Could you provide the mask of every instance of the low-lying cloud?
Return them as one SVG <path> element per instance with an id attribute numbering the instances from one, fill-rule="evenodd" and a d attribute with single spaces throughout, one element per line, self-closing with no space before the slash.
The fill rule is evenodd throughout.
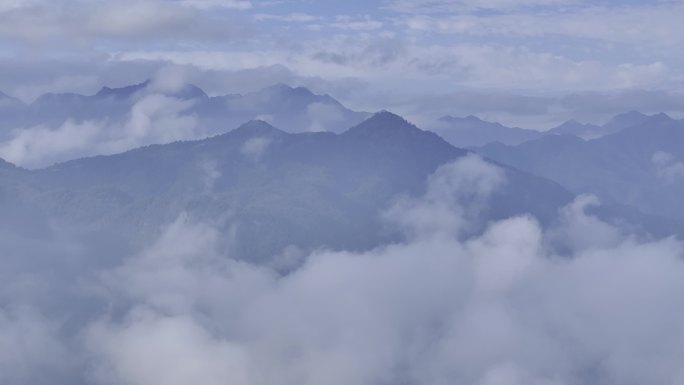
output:
<path id="1" fill-rule="evenodd" d="M 668 183 L 674 183 L 681 180 L 684 180 L 684 163 L 676 158 L 675 156 L 667 152 L 659 151 L 652 155 L 652 162 L 656 169 L 656 175 Z"/>
<path id="2" fill-rule="evenodd" d="M 184 100 L 156 93 L 151 93 L 140 97 L 132 106 L 124 121 L 96 120 L 76 121 L 69 119 L 58 127 L 49 127 L 42 125 L 26 128 L 16 128 L 10 133 L 9 138 L 0 143 L 0 157 L 15 164 L 31 168 L 46 166 L 59 162 L 87 156 L 112 154 L 121 152 L 144 145 L 167 143 L 178 140 L 196 139 L 206 134 L 200 129 L 196 116 L 184 113 L 192 104 L 192 100 Z"/>
<path id="3" fill-rule="evenodd" d="M 587 213 L 586 208 L 597 203 L 592 197 L 581 197 L 561 212 L 555 224 L 546 230 L 532 217 L 522 216 L 491 223 L 483 233 L 465 237 L 459 222 L 467 223 L 474 213 L 469 203 L 476 202 L 507 182 L 501 171 L 473 155 L 442 167 L 431 177 L 425 197 L 401 201 L 387 216 L 390 223 L 407 231 L 406 241 L 363 252 L 321 250 L 310 255 L 299 269 L 282 276 L 269 268 L 237 261 L 221 250 L 218 230 L 182 215 L 157 240 L 116 267 L 92 272 L 89 293 L 108 305 L 107 311 L 93 314 L 78 332 L 87 382 L 112 385 L 177 384 L 196 382 L 207 384 L 437 384 L 677 384 L 684 380 L 684 300 L 678 293 L 684 289 L 684 243 L 675 239 L 652 240 L 635 238 Z M 0 336 L 16 332 L 0 322 Z M 0 355 L 0 367 L 7 367 L 8 358 Z"/>

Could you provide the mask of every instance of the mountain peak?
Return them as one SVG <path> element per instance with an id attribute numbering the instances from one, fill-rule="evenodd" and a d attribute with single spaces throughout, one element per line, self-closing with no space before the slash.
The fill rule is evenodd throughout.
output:
<path id="1" fill-rule="evenodd" d="M 95 95 L 95 97 L 104 98 L 110 97 L 121 98 L 127 98 L 131 96 L 137 92 L 144 89 L 152 82 L 148 79 L 141 83 L 136 84 L 123 87 L 116 88 L 112 88 L 105 86 L 100 89 Z"/>
<path id="2" fill-rule="evenodd" d="M 449 123 L 491 123 L 486 121 L 485 121 L 476 116 L 472 114 L 464 117 L 456 117 L 449 115 L 444 116 L 438 119 L 439 121 Z"/>
<path id="3" fill-rule="evenodd" d="M 646 117 L 648 116 L 644 114 L 639 111 L 635 110 L 630 110 L 630 111 L 620 114 L 616 115 L 615 118 L 641 118 Z"/>
<path id="4" fill-rule="evenodd" d="M 383 110 L 374 114 L 368 119 L 362 123 L 369 123 L 390 125 L 394 125 L 398 127 L 412 127 L 416 128 L 415 126 L 399 115 L 385 110 Z"/>
<path id="5" fill-rule="evenodd" d="M 643 124 L 650 125 L 656 125 L 667 124 L 675 122 L 677 122 L 665 113 L 660 112 L 662 113 L 655 114 L 651 116 L 649 116 L 644 120 Z"/>
<path id="6" fill-rule="evenodd" d="M 0 159 L 0 170 L 16 170 L 18 167 L 12 163 L 9 162 L 1 158 Z"/>
<path id="7" fill-rule="evenodd" d="M 607 126 L 613 124 L 623 124 L 628 123 L 630 124 L 636 122 L 637 125 L 640 122 L 644 121 L 650 117 L 636 110 L 630 110 L 630 111 L 616 115 L 607 122 L 604 126 Z"/>
<path id="8" fill-rule="evenodd" d="M 70 92 L 62 93 L 55 93 L 49 92 L 39 96 L 39 97 L 33 101 L 32 105 L 36 105 L 64 102 L 81 102 L 86 96 L 79 94 Z"/>
<path id="9" fill-rule="evenodd" d="M 312 97 L 316 95 L 311 92 L 308 88 L 304 87 L 293 87 L 289 85 L 282 83 L 277 83 L 277 84 L 267 87 L 257 92 L 257 94 L 261 94 L 276 95 L 279 97 L 286 96 L 295 96 Z"/>
<path id="10" fill-rule="evenodd" d="M 584 130 L 588 129 L 599 128 L 591 124 L 583 123 L 575 119 L 570 119 L 555 127 L 549 131 L 558 134 L 572 134 L 577 135 L 582 133 L 575 131 L 579 130 Z"/>
<path id="11" fill-rule="evenodd" d="M 2 105 L 6 106 L 9 105 L 23 105 L 24 103 L 20 100 L 16 98 L 6 94 L 0 91 L 0 102 L 2 102 Z"/>
<path id="12" fill-rule="evenodd" d="M 463 118 L 465 120 L 476 122 L 483 122 L 483 120 L 476 116 L 471 114 Z"/>
<path id="13" fill-rule="evenodd" d="M 583 126 L 585 125 L 575 119 L 570 119 L 560 125 L 561 126 Z"/>
<path id="14" fill-rule="evenodd" d="M 380 135 L 390 135 L 400 133 L 408 133 L 425 132 L 400 116 L 385 110 L 373 114 L 370 118 L 351 128 L 345 132 L 345 134 L 358 135 L 371 135 L 375 136 Z"/>
<path id="15" fill-rule="evenodd" d="M 283 91 L 290 91 L 294 89 L 293 87 L 285 83 L 276 83 L 261 90 Z"/>
<path id="16" fill-rule="evenodd" d="M 250 136 L 257 135 L 278 135 L 285 134 L 285 132 L 273 126 L 269 123 L 265 121 L 256 119 L 247 122 L 235 129 L 230 132 L 234 135 L 246 135 Z"/>
<path id="17" fill-rule="evenodd" d="M 649 116 L 635 110 L 632 110 L 627 112 L 619 114 L 615 116 L 602 126 L 605 135 L 616 133 L 621 131 L 626 128 L 642 124 L 650 118 Z"/>
<path id="18" fill-rule="evenodd" d="M 165 94 L 183 99 L 207 98 L 208 96 L 202 89 L 192 84 L 185 84 L 179 89 L 168 92 L 164 92 L 163 90 L 156 90 L 153 82 L 149 79 L 141 83 L 117 88 L 112 88 L 105 86 L 100 89 L 95 95 L 96 98 L 109 98 L 126 99 L 138 92 L 150 88 L 154 91 L 158 91 Z"/>
<path id="19" fill-rule="evenodd" d="M 208 98 L 208 95 L 199 87 L 193 84 L 185 84 L 182 88 L 174 92 L 171 92 L 170 95 L 178 98 L 185 99 L 203 99 Z"/>

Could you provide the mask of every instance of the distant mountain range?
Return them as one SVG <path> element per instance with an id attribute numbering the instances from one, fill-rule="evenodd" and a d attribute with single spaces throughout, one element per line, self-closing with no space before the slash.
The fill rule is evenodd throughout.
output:
<path id="1" fill-rule="evenodd" d="M 572 135 L 586 140 L 598 138 L 615 133 L 629 127 L 641 124 L 647 120 L 649 116 L 636 111 L 632 111 L 612 117 L 606 124 L 598 125 L 588 123 L 581 123 L 575 120 L 571 120 L 545 131 L 540 131 L 514 127 L 508 127 L 498 123 L 485 121 L 472 115 L 462 118 L 449 116 L 441 117 L 430 129 L 437 133 L 452 144 L 456 146 L 465 148 L 478 147 L 497 142 L 506 145 L 516 145 L 548 135 Z"/>
<path id="2" fill-rule="evenodd" d="M 62 161 L 91 155 L 115 153 L 141 145 L 167 143 L 176 140 L 191 140 L 204 138 L 226 132 L 250 120 L 263 120 L 290 133 L 326 131 L 340 133 L 370 117 L 369 113 L 350 110 L 329 95 L 318 95 L 305 88 L 279 84 L 246 94 L 233 94 L 210 97 L 200 88 L 190 84 L 174 89 L 166 89 L 150 81 L 118 88 L 104 87 L 92 96 L 69 93 L 47 93 L 28 104 L 0 92 L 0 154 L 29 167 L 40 167 Z M 462 148 L 477 148 L 492 143 L 514 146 L 549 135 L 569 135 L 588 140 L 610 135 L 629 127 L 643 123 L 650 116 L 634 111 L 614 116 L 604 125 L 587 124 L 572 120 L 546 131 L 539 131 L 488 122 L 471 115 L 463 118 L 447 116 L 441 118 L 429 128 L 454 146 Z M 33 141 L 38 140 L 44 145 L 52 141 L 74 143 L 73 135 L 99 136 L 86 138 L 82 147 L 61 149 L 57 146 L 43 159 L 32 159 L 28 153 L 41 150 L 33 148 Z M 88 141 L 105 141 L 106 145 L 90 146 Z M 181 121 L 181 127 L 174 130 L 170 123 Z M 62 129 L 64 135 L 49 135 Z M 21 137 L 26 130 L 38 131 Z"/>
<path id="3" fill-rule="evenodd" d="M 588 140 L 595 139 L 618 132 L 626 128 L 644 123 L 650 117 L 637 111 L 631 111 L 626 113 L 620 114 L 612 118 L 606 123 L 602 125 L 585 124 L 572 120 L 568 121 L 561 125 L 551 129 L 547 133 L 565 135 L 573 135 Z"/>
<path id="4" fill-rule="evenodd" d="M 145 96 L 152 94 L 159 94 L 191 102 L 189 107 L 183 111 L 184 115 L 192 116 L 197 118 L 206 135 L 217 134 L 236 127 L 249 120 L 261 119 L 283 128 L 287 132 L 329 131 L 339 132 L 369 117 L 368 113 L 351 111 L 329 95 L 317 95 L 302 87 L 295 88 L 281 84 L 243 95 L 235 94 L 210 97 L 201 89 L 193 85 L 187 85 L 176 90 L 162 90 L 149 80 L 139 84 L 118 88 L 104 87 L 94 95 L 83 95 L 71 93 L 50 93 L 40 96 L 30 105 L 0 93 L 0 112 L 3 118 L 0 122 L 0 139 L 12 129 L 36 126 L 58 127 L 68 120 L 79 122 L 90 120 L 106 120 L 111 123 L 123 122 L 129 115 L 133 106 Z"/>
<path id="5" fill-rule="evenodd" d="M 603 201 L 633 206 L 645 212 L 673 218 L 684 218 L 684 208 L 680 201 L 684 195 L 684 124 L 664 114 L 659 114 L 645 118 L 638 116 L 641 122 L 594 140 L 586 140 L 570 135 L 550 135 L 515 146 L 493 143 L 480 148 L 478 152 L 492 159 L 535 174 L 554 180 L 575 193 L 592 193 L 598 195 Z M 624 121 L 632 121 L 633 113 L 630 117 L 612 119 L 607 126 L 616 131 Z"/>
<path id="6" fill-rule="evenodd" d="M 84 158 L 37 170 L 22 169 L 0 161 L 0 208 L 14 214 L 0 219 L 0 226 L 8 233 L 31 234 L 32 229 L 59 228 L 80 233 L 87 239 L 108 239 L 119 247 L 126 244 L 133 248 L 159 235 L 162 228 L 183 213 L 190 218 L 219 227 L 226 247 L 234 257 L 260 263 L 277 264 L 278 255 L 294 250 L 308 251 L 318 248 L 361 250 L 401 240 L 401 231 L 387 227 L 382 214 L 400 197 L 424 194 L 428 177 L 441 165 L 464 156 L 468 151 L 454 147 L 432 132 L 421 130 L 397 115 L 381 112 L 342 133 L 286 133 L 263 121 L 252 121 L 224 134 L 201 140 L 148 146 L 115 155 Z M 493 220 L 529 213 L 546 225 L 556 218 L 558 210 L 572 200 L 575 195 L 559 185 L 569 181 L 542 167 L 528 167 L 533 158 L 520 149 L 497 144 L 483 149 L 483 153 L 499 161 L 508 181 L 482 208 L 481 220 L 472 224 L 475 232 Z M 660 234 L 683 233 L 681 223 L 658 216 L 640 214 L 638 209 L 617 205 L 606 205 L 594 211 L 605 220 L 628 223 L 642 231 Z M 547 136 L 537 140 L 552 145 L 547 152 L 563 154 L 562 146 L 573 148 L 589 143 L 571 136 Z M 22 227 L 17 219 L 30 209 L 32 222 Z M 568 166 L 577 174 L 580 166 L 593 167 L 589 159 Z M 501 146 L 514 155 L 504 156 L 494 151 Z M 666 121 L 659 130 L 673 130 Z M 671 145 L 657 150 L 676 152 Z M 532 141 L 520 146 L 524 149 L 537 143 Z M 519 167 L 522 171 L 503 165 L 507 163 Z M 625 162 L 626 171 L 634 165 Z"/>
<path id="7" fill-rule="evenodd" d="M 471 115 L 463 118 L 449 116 L 445 116 L 439 119 L 433 130 L 435 132 L 453 145 L 464 148 L 481 146 L 493 142 L 499 142 L 513 145 L 522 143 L 529 140 L 536 139 L 544 134 L 537 131 L 515 127 L 507 127 L 498 123 L 488 122 Z"/>

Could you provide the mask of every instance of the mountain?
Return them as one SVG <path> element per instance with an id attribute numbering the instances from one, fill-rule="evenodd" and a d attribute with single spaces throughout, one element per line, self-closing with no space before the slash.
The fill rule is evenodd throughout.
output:
<path id="1" fill-rule="evenodd" d="M 6 172 L 10 170 L 16 170 L 17 168 L 16 166 L 11 163 L 4 160 L 5 159 L 0 158 L 0 172 Z"/>
<path id="2" fill-rule="evenodd" d="M 9 134 L 9 130 L 13 128 L 20 127 L 25 116 L 27 107 L 21 100 L 0 92 L 0 141 L 4 137 Z"/>
<path id="3" fill-rule="evenodd" d="M 602 126 L 604 135 L 616 133 L 626 128 L 639 125 L 645 123 L 651 116 L 633 110 L 622 114 L 619 114 L 610 119 L 607 123 Z"/>
<path id="4" fill-rule="evenodd" d="M 117 88 L 112 88 L 105 86 L 100 89 L 94 96 L 94 98 L 101 99 L 105 98 L 109 98 L 126 99 L 131 97 L 136 93 L 144 91 L 150 84 L 150 80 L 145 80 L 147 81 L 141 83 Z"/>
<path id="5" fill-rule="evenodd" d="M 26 199 L 25 194 L 30 191 L 35 192 L 36 188 L 27 183 L 28 171 L 20 168 L 0 158 L 0 213 L 0 243 L 4 246 L 12 246 L 13 237 L 22 237 L 33 239 L 39 244 L 38 238 L 46 236 L 50 232 L 47 217 L 41 210 Z M 1 250 L 7 251 L 6 247 Z"/>
<path id="6" fill-rule="evenodd" d="M 467 151 L 453 147 L 434 133 L 421 130 L 397 115 L 383 111 L 342 133 L 286 133 L 262 121 L 253 121 L 227 133 L 202 140 L 149 146 L 110 156 L 99 156 L 71 161 L 40 170 L 23 170 L 18 178 L 22 183 L 16 195 L 51 218 L 61 229 L 82 233 L 85 238 L 106 239 L 116 236 L 133 247 L 157 236 L 164 225 L 173 222 L 182 213 L 194 220 L 215 225 L 220 231 L 227 247 L 235 257 L 267 264 L 286 249 L 310 250 L 322 247 L 353 250 L 366 249 L 401 239 L 398 230 L 388 228 L 382 214 L 398 197 L 422 195 L 425 191 L 427 178 L 441 165 L 464 156 Z M 554 217 L 558 208 L 572 200 L 572 195 L 553 182 L 505 167 L 508 182 L 483 211 L 484 221 L 475 224 L 482 227 L 490 220 L 529 212 L 546 222 Z M 0 189 L 8 182 L 0 179 Z"/>
<path id="7" fill-rule="evenodd" d="M 253 119 L 264 119 L 290 132 L 325 131 L 340 132 L 352 125 L 356 124 L 369 117 L 367 113 L 351 111 L 329 95 L 318 95 L 303 87 L 292 87 L 281 84 L 243 95 L 238 94 L 210 97 L 199 87 L 189 84 L 177 90 L 164 90 L 149 80 L 141 83 L 117 88 L 104 87 L 93 95 L 83 95 L 72 93 L 50 93 L 42 95 L 29 105 L 25 105 L 5 96 L 0 96 L 0 110 L 6 118 L 0 121 L 0 131 L 8 132 L 16 128 L 40 126 L 51 128 L 59 128 L 68 120 L 79 123 L 84 121 L 105 122 L 111 125 L 124 125 L 134 112 L 135 106 L 144 101 L 145 96 L 158 94 L 188 102 L 187 106 L 179 112 L 181 116 L 192 117 L 197 120 L 204 136 L 215 135 Z M 154 106 L 163 102 L 155 101 Z M 151 108 L 148 104 L 145 108 Z"/>
<path id="8" fill-rule="evenodd" d="M 626 128 L 644 123 L 650 117 L 637 111 L 630 111 L 615 116 L 603 125 L 597 125 L 588 123 L 584 124 L 574 120 L 570 120 L 560 125 L 549 130 L 548 133 L 562 135 L 573 135 L 588 140 L 599 138 L 608 135 L 616 133 Z"/>
<path id="9" fill-rule="evenodd" d="M 602 127 L 597 125 L 591 124 L 587 124 L 581 123 L 575 120 L 570 120 L 562 124 L 549 130 L 548 133 L 562 135 L 573 135 L 585 139 L 592 139 L 603 135 Z"/>
<path id="10" fill-rule="evenodd" d="M 283 84 L 279 84 L 258 91 L 241 95 L 229 95 L 210 98 L 193 106 L 189 111 L 200 117 L 203 123 L 215 127 L 224 127 L 236 126 L 243 122 L 254 119 L 266 120 L 288 132 L 311 132 L 322 131 L 341 132 L 351 126 L 360 122 L 369 117 L 367 113 L 351 111 L 329 95 L 318 95 L 303 87 L 291 87 Z"/>
<path id="11" fill-rule="evenodd" d="M 138 93 L 151 92 L 160 92 L 168 96 L 189 100 L 194 99 L 205 99 L 209 96 L 200 88 L 191 84 L 185 84 L 179 89 L 165 90 L 167 91 L 157 90 L 154 84 L 149 80 L 145 81 L 145 82 L 133 85 L 118 88 L 102 87 L 94 96 L 94 98 L 101 99 L 109 98 L 122 99 L 129 99 Z"/>
<path id="12" fill-rule="evenodd" d="M 440 118 L 432 130 L 442 137 L 454 146 L 463 147 L 478 147 L 493 142 L 500 142 L 506 144 L 514 145 L 540 137 L 542 133 L 532 130 L 524 129 L 516 127 L 507 127 L 500 124 L 484 121 L 471 115 L 463 118 L 448 116 Z"/>
<path id="13" fill-rule="evenodd" d="M 574 193 L 592 193 L 597 195 L 605 202 L 633 206 L 644 212 L 680 220 L 684 215 L 684 207 L 681 203 L 681 198 L 684 194 L 684 125 L 663 113 L 649 117 L 639 124 L 624 128 L 619 132 L 596 139 L 586 141 L 573 136 L 551 135 L 516 146 L 493 144 L 477 149 L 483 155 L 525 171 L 556 181 Z"/>
<path id="14" fill-rule="evenodd" d="M 0 92 L 0 108 L 6 108 L 14 106 L 20 106 L 25 104 L 19 100 L 2 92 Z"/>

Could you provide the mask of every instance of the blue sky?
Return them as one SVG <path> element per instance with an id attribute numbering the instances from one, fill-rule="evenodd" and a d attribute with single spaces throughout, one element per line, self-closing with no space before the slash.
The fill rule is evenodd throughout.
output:
<path id="1" fill-rule="evenodd" d="M 443 1 L 427 0 L 334 1 L 330 0 L 144 0 L 140 1 L 66 0 L 0 0 L 0 90 L 29 101 L 44 92 L 94 92 L 103 85 L 123 85 L 152 77 L 160 71 L 186 77 L 212 93 L 245 92 L 276 82 L 307 86 L 318 92 L 328 92 L 356 109 L 393 109 L 420 120 L 444 113 L 465 114 L 470 112 L 500 120 L 539 125 L 574 114 L 589 120 L 599 120 L 620 109 L 664 109 L 676 115 L 684 82 L 684 1 L 482 0 Z M 603 108 L 590 101 L 597 111 L 577 110 L 563 102 L 567 95 L 603 96 Z M 543 115 L 514 107 L 536 97 L 548 104 Z M 430 112 L 439 96 L 444 108 Z M 662 108 L 646 99 L 663 99 Z M 469 107 L 464 100 L 485 100 Z"/>

